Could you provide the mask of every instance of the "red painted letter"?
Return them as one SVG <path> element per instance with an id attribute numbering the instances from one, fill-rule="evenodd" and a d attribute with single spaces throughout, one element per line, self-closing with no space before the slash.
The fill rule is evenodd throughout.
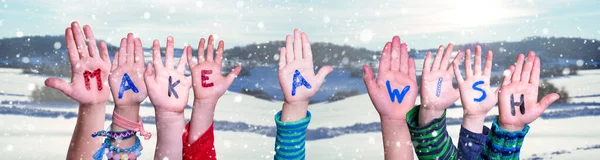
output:
<path id="1" fill-rule="evenodd" d="M 210 74 L 212 74 L 212 70 L 202 70 L 201 73 L 201 78 L 202 86 L 205 87 L 211 87 L 215 85 L 212 83 L 206 83 L 206 80 L 209 80 L 209 77 L 205 75 Z"/>
<path id="2" fill-rule="evenodd" d="M 97 86 L 99 91 L 100 91 L 104 88 L 103 87 L 101 76 L 101 71 L 102 70 L 98 69 L 93 72 L 91 72 L 87 70 L 83 73 L 84 80 L 86 89 L 89 90 L 91 89 L 90 84 L 90 78 L 96 78 Z"/>

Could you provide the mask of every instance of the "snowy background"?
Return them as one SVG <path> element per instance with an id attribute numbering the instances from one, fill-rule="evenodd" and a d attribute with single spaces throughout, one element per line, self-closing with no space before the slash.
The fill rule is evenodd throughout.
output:
<path id="1" fill-rule="evenodd" d="M 600 154 L 600 106 L 600 72 L 598 60 L 600 56 L 600 21 L 598 21 L 600 2 L 592 0 L 571 0 L 541 1 L 461 0 L 442 2 L 433 0 L 417 1 L 360 1 L 356 0 L 308 1 L 239 0 L 233 1 L 186 1 L 182 0 L 164 1 L 155 0 L 147 1 L 44 1 L 40 0 L 22 1 L 0 0 L 0 102 L 0 155 L 7 159 L 64 159 L 75 123 L 77 104 L 73 102 L 32 101 L 32 92 L 43 85 L 44 80 L 49 77 L 62 75 L 66 81 L 70 78 L 62 74 L 51 75 L 40 70 L 47 68 L 60 68 L 62 64 L 68 64 L 61 35 L 72 20 L 91 25 L 97 38 L 112 44 L 131 31 L 143 39 L 144 46 L 149 47 L 153 39 L 164 40 L 167 35 L 175 36 L 177 49 L 188 43 L 194 46 L 200 38 L 214 33 L 217 39 L 226 41 L 226 67 L 242 64 L 250 75 L 239 77 L 220 100 L 215 112 L 215 145 L 219 159 L 272 159 L 274 142 L 274 114 L 281 109 L 281 95 L 275 69 L 277 48 L 283 46 L 280 41 L 296 27 L 307 33 L 314 44 L 316 66 L 331 65 L 336 68 L 314 98 L 309 108 L 313 115 L 308 134 L 307 159 L 383 159 L 383 150 L 378 115 L 370 101 L 360 75 L 354 75 L 363 63 L 376 67 L 379 52 L 384 43 L 390 40 L 393 35 L 399 35 L 409 44 L 411 57 L 416 57 L 417 72 L 420 76 L 424 52 L 450 42 L 460 45 L 461 50 L 480 44 L 494 52 L 494 74 L 499 75 L 519 52 L 534 50 L 542 57 L 542 67 L 549 72 L 543 79 L 569 94 L 569 102 L 553 104 L 542 117 L 532 123 L 521 152 L 523 159 L 589 159 Z M 448 109 L 447 118 L 455 120 L 447 128 L 455 144 L 458 140 L 459 124 L 457 120 L 463 114 L 458 100 L 455 107 Z M 157 133 L 153 121 L 154 111 L 147 98 L 140 111 L 149 131 Z M 145 148 L 141 159 L 152 159 L 156 138 L 142 142 Z M 354 92 L 350 96 L 336 96 L 342 92 Z M 149 50 L 145 49 L 146 61 L 151 60 Z M 107 114 L 112 113 L 113 105 L 107 104 Z M 186 118 L 190 119 L 191 109 L 186 108 Z M 497 107 L 487 115 L 497 115 Z M 106 120 L 105 127 L 112 122 Z"/>

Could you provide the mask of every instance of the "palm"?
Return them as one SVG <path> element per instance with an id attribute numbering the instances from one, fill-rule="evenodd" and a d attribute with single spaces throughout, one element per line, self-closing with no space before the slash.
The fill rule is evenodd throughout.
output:
<path id="1" fill-rule="evenodd" d="M 457 79 L 462 104 L 465 112 L 465 116 L 476 115 L 486 115 L 497 103 L 496 93 L 492 92 L 490 85 L 490 78 L 492 66 L 493 53 L 490 51 L 487 52 L 485 64 L 483 70 L 481 68 L 482 62 L 481 51 L 481 47 L 476 45 L 475 55 L 474 72 L 471 66 L 471 51 L 467 49 L 464 64 L 466 73 L 465 74 L 466 79 L 463 80 L 460 69 L 458 67 L 462 54 L 460 51 L 453 62 L 453 67 L 454 73 Z"/>
<path id="2" fill-rule="evenodd" d="M 82 104 L 100 104 L 104 103 L 108 100 L 110 91 L 105 83 L 109 75 L 110 65 L 107 47 L 104 42 L 100 42 L 100 54 L 94 37 L 91 28 L 87 25 L 83 27 L 83 34 L 77 22 L 73 22 L 70 27 L 65 30 L 65 37 L 67 45 L 67 50 L 72 72 L 71 83 L 67 83 L 63 80 L 58 78 L 49 78 L 44 82 L 48 86 L 62 91 L 65 95 Z M 83 74 L 86 72 L 95 73 L 88 75 Z"/>
<path id="3" fill-rule="evenodd" d="M 114 58 L 110 76 L 109 77 L 109 84 L 111 87 L 112 95 L 116 106 L 138 106 L 147 96 L 147 92 L 145 82 L 143 77 L 144 71 L 144 58 L 140 38 L 133 39 L 133 34 L 129 33 L 126 41 L 122 40 L 119 52 L 116 53 Z M 129 78 L 133 84 L 127 83 L 127 78 Z M 135 89 L 131 88 L 127 89 L 127 87 L 135 87 Z"/>
<path id="4" fill-rule="evenodd" d="M 224 42 L 220 41 L 217 48 L 216 57 L 214 57 L 213 36 L 209 36 L 206 59 L 204 57 L 204 50 L 205 40 L 202 38 L 199 43 L 198 56 L 198 64 L 192 60 L 192 50 L 189 46 L 186 53 L 188 63 L 190 66 L 195 99 L 200 100 L 204 100 L 215 101 L 224 94 L 241 70 L 241 67 L 237 67 L 226 77 L 222 76 L 221 72 L 222 70 L 222 63 L 224 48 Z"/>
<path id="5" fill-rule="evenodd" d="M 363 68 L 365 73 L 364 78 L 365 84 L 367 87 L 370 98 L 377 111 L 382 119 L 389 119 L 402 121 L 406 121 L 406 114 L 414 105 L 418 93 L 416 81 L 416 77 L 414 60 L 412 58 L 408 58 L 408 52 L 406 44 L 400 42 L 400 38 L 396 35 L 391 42 L 385 44 L 380 61 L 378 78 L 375 81 L 371 70 L 366 64 Z"/>
<path id="6" fill-rule="evenodd" d="M 528 124 L 532 122 L 540 116 L 550 104 L 560 98 L 558 94 L 554 93 L 545 96 L 537 103 L 540 68 L 540 62 L 539 57 L 536 57 L 534 52 L 530 52 L 524 65 L 523 64 L 524 57 L 521 53 L 517 58 L 516 66 L 511 66 L 509 69 L 509 74 L 505 75 L 502 85 L 499 90 L 499 122 L 502 128 L 508 129 L 510 131 L 515 131 L 520 130 Z"/>
<path id="7" fill-rule="evenodd" d="M 316 75 L 314 72 L 313 67 L 312 51 L 310 47 L 310 43 L 306 34 L 295 30 L 295 39 L 292 44 L 292 40 L 291 36 L 286 36 L 286 47 L 281 48 L 280 53 L 278 76 L 279 82 L 284 95 L 285 101 L 289 103 L 301 101 L 308 101 L 310 97 L 314 96 L 324 81 L 325 76 L 334 70 L 329 66 L 323 66 Z M 306 85 L 299 84 L 302 78 L 309 84 Z"/>
<path id="8" fill-rule="evenodd" d="M 437 71 L 431 72 L 422 75 L 421 92 L 421 96 L 424 101 L 423 104 L 426 107 L 432 107 L 438 110 L 444 110 L 452 104 L 458 99 L 458 95 L 452 85 L 452 79 L 454 78 L 452 72 L 444 70 L 444 71 L 439 70 Z M 441 87 L 438 95 L 438 83 L 441 78 Z"/>
<path id="9" fill-rule="evenodd" d="M 168 36 L 167 43 L 167 47 L 165 60 L 165 64 L 163 65 L 160 53 L 160 46 L 158 40 L 155 40 L 153 46 L 153 61 L 155 74 L 153 75 L 151 70 L 151 66 L 148 64 L 145 74 L 145 81 L 147 89 L 148 89 L 149 97 L 156 110 L 182 113 L 187 103 L 189 95 L 189 90 L 191 86 L 190 80 L 184 74 L 186 66 L 186 54 L 183 53 L 176 70 L 173 66 L 173 38 Z M 187 46 L 184 50 L 184 53 L 187 52 Z"/>

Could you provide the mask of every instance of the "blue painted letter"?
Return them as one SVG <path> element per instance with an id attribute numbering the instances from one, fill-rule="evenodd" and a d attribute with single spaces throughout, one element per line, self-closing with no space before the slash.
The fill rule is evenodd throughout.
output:
<path id="1" fill-rule="evenodd" d="M 439 97 L 440 97 L 441 93 L 441 90 L 443 78 L 441 77 L 438 78 L 438 79 L 436 91 L 436 96 Z"/>
<path id="2" fill-rule="evenodd" d="M 483 84 L 484 84 L 484 81 L 478 81 L 476 82 L 472 85 L 472 89 L 477 90 L 475 91 L 480 91 L 482 94 L 482 96 L 478 98 L 474 98 L 475 103 L 476 102 L 480 102 L 486 99 L 487 96 L 485 91 L 482 89 L 476 86 Z"/>
<path id="3" fill-rule="evenodd" d="M 293 76 L 292 89 L 292 93 L 291 91 L 292 96 L 295 96 L 296 92 L 296 88 L 300 86 L 303 86 L 309 89 L 311 88 L 311 86 L 302 76 L 298 70 L 295 70 L 295 72 Z"/>
<path id="4" fill-rule="evenodd" d="M 401 104 L 403 100 L 404 97 L 409 90 L 410 88 L 410 86 L 405 86 L 401 93 L 400 93 L 398 89 L 394 89 L 392 92 L 390 81 L 389 80 L 385 82 L 387 87 L 388 93 L 392 102 L 394 102 L 394 96 L 398 99 L 398 103 Z"/>
<path id="5" fill-rule="evenodd" d="M 138 93 L 139 91 L 137 87 L 134 84 L 127 73 L 125 73 L 122 78 L 122 79 L 118 95 L 119 100 L 120 99 L 123 97 L 123 93 L 128 90 L 131 89 L 134 93 Z"/>
<path id="6" fill-rule="evenodd" d="M 168 91 L 168 95 L 170 98 L 172 94 L 178 99 L 179 96 L 178 95 L 175 89 L 174 89 L 180 82 L 180 80 L 178 80 L 174 83 L 172 83 L 172 78 L 170 75 L 169 77 L 168 81 L 169 79 Z"/>

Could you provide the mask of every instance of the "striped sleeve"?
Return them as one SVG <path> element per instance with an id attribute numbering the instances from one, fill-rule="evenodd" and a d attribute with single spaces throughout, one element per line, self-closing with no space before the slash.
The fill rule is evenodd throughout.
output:
<path id="1" fill-rule="evenodd" d="M 419 105 L 410 110 L 407 114 L 407 119 L 406 119 L 416 153 L 419 159 L 457 159 L 457 149 L 452 143 L 451 137 L 448 134 L 446 130 L 445 117 L 446 112 L 444 111 L 443 115 L 439 118 L 434 119 L 430 124 L 420 127 L 418 126 Z"/>
<path id="2" fill-rule="evenodd" d="M 523 130 L 519 131 L 511 132 L 507 130 L 501 128 L 498 123 L 498 118 L 492 123 L 492 127 L 490 132 L 488 135 L 488 139 L 485 146 L 484 150 L 481 154 L 481 159 L 507 159 L 512 160 L 510 159 L 519 160 L 520 150 L 525 136 L 528 132 L 530 127 L 526 125 Z"/>
<path id="3" fill-rule="evenodd" d="M 300 159 L 301 160 L 305 159 L 305 144 L 306 130 L 310 122 L 311 116 L 310 112 L 307 111 L 306 117 L 300 120 L 292 122 L 284 122 L 280 121 L 281 113 L 282 112 L 278 112 L 275 116 L 275 120 L 277 127 L 277 132 L 275 144 L 275 153 L 274 159 L 279 160 L 279 159 L 292 160 Z"/>

